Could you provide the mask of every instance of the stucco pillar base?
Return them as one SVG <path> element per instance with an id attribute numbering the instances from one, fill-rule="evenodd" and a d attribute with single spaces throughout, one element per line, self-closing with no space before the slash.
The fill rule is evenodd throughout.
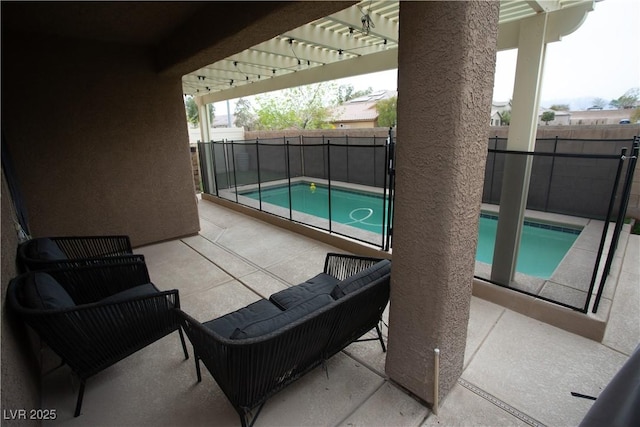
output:
<path id="1" fill-rule="evenodd" d="M 431 404 L 434 398 L 434 348 L 440 349 L 440 379 L 439 394 L 442 398 L 453 386 L 462 372 L 476 251 L 478 225 L 488 141 L 486 136 L 492 96 L 499 9 L 499 2 L 400 2 L 399 70 L 398 83 L 397 176 L 394 215 L 394 230 L 389 337 L 386 371 L 391 379 Z"/>

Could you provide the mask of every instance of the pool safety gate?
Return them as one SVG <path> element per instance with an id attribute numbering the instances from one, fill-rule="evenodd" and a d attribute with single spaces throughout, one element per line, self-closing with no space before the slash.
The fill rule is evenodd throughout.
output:
<path id="1" fill-rule="evenodd" d="M 536 152 L 516 151 L 494 148 L 506 145 L 506 139 L 491 138 L 488 155 L 483 196 L 483 202 L 499 205 L 502 168 L 508 156 L 526 156 L 533 162 L 527 202 L 527 209 L 602 220 L 604 224 L 588 288 L 573 290 L 584 295 L 582 303 L 569 299 L 552 298 L 495 282 L 483 277 L 478 278 L 537 298 L 585 313 L 589 310 L 593 292 L 597 289 L 592 312 L 597 312 L 621 234 L 630 197 L 632 182 L 637 162 L 640 138 L 636 136 L 631 140 L 541 139 L 536 141 Z M 604 256 L 607 237 L 611 237 L 606 257 Z M 559 146 L 568 152 L 558 152 Z M 602 272 L 598 270 L 604 261 Z M 610 230 L 612 221 L 616 225 Z"/>
<path id="2" fill-rule="evenodd" d="M 394 178 L 394 155 L 395 137 L 391 128 L 387 137 L 311 137 L 303 136 L 292 138 L 262 139 L 247 141 L 198 143 L 203 192 L 240 203 L 243 190 L 259 191 L 256 209 L 299 223 L 376 246 L 383 250 L 389 250 L 391 246 Z M 339 227 L 332 217 L 332 189 L 338 185 L 342 188 L 357 187 L 372 188 L 381 196 L 380 201 L 383 219 L 378 233 L 350 233 L 343 227 Z M 301 220 L 293 209 L 291 197 L 291 186 L 302 179 L 328 187 L 328 199 L 328 221 L 312 223 Z M 273 209 L 263 202 L 261 194 L 265 186 L 286 185 L 289 189 L 288 212 Z"/>
<path id="3" fill-rule="evenodd" d="M 291 185 L 302 179 L 322 182 L 328 187 L 329 221 L 322 224 L 305 222 L 295 213 L 289 200 L 288 213 L 267 209 L 260 196 L 255 208 L 267 213 L 378 247 L 386 252 L 392 247 L 395 165 L 395 134 L 391 128 L 387 137 L 288 137 L 238 141 L 198 142 L 198 150 L 203 192 L 246 205 L 240 196 L 241 191 L 248 189 L 260 192 L 266 186 L 287 185 L 291 195 Z M 553 139 L 537 139 L 535 152 L 506 151 L 506 139 L 490 138 L 484 181 L 483 203 L 500 205 L 502 171 L 507 156 L 526 156 L 533 162 L 527 201 L 527 209 L 601 220 L 604 224 L 597 255 L 588 288 L 581 291 L 584 295 L 583 303 L 549 298 L 512 287 L 510 289 L 583 312 L 588 312 L 592 293 L 597 289 L 592 311 L 597 311 L 621 233 L 630 196 L 632 180 L 637 161 L 639 138 L 620 140 Z M 370 187 L 382 194 L 383 219 L 379 236 L 363 237 L 337 227 L 331 217 L 331 187 L 343 184 Z M 606 240 L 610 233 L 612 237 L 605 259 Z M 604 262 L 603 273 L 598 275 L 598 269 Z M 611 234 L 609 224 L 616 223 Z"/>

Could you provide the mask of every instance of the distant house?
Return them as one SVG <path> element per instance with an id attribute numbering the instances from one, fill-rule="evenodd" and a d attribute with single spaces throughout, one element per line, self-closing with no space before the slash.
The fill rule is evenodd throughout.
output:
<path id="1" fill-rule="evenodd" d="M 511 109 L 510 101 L 493 101 L 492 103 L 490 121 L 490 126 L 498 126 L 507 125 L 503 121 L 503 114 Z"/>
<path id="2" fill-rule="evenodd" d="M 215 114 L 213 124 L 212 122 L 211 127 L 216 128 L 220 128 L 233 127 L 235 126 L 234 121 L 235 123 L 235 115 L 232 114 L 230 118 L 227 114 L 223 115 L 217 116 Z"/>
<path id="3" fill-rule="evenodd" d="M 377 118 L 378 120 L 378 114 L 375 106 L 378 101 L 396 96 L 398 92 L 382 90 L 383 91 L 377 91 L 371 94 L 352 99 L 332 109 L 332 124 L 337 128 L 371 128 L 378 127 Z"/>

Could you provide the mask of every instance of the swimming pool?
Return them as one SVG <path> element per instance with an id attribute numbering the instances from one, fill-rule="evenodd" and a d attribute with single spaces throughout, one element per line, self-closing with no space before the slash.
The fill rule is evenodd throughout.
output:
<path id="1" fill-rule="evenodd" d="M 382 227 L 383 208 L 386 216 L 386 202 L 383 203 L 383 195 L 332 187 L 331 192 L 331 219 L 336 222 L 380 234 L 384 231 Z M 325 219 L 329 219 L 328 187 L 323 185 L 306 182 L 298 182 L 291 185 L 291 210 L 307 213 Z M 260 194 L 257 190 L 239 193 L 244 196 L 259 200 L 261 194 L 262 202 L 270 203 L 284 208 L 289 208 L 289 196 L 288 185 L 263 188 Z"/>
<path id="2" fill-rule="evenodd" d="M 521 273 L 542 278 L 549 278 L 579 235 L 581 230 L 559 226 L 550 225 L 527 220 L 524 225 L 516 270 Z M 387 204 L 383 200 L 383 195 L 335 187 L 331 187 L 331 220 L 379 234 L 383 234 L 383 209 L 386 213 Z M 251 198 L 282 207 L 289 208 L 289 200 L 291 200 L 291 209 L 326 219 L 329 218 L 328 188 L 323 185 L 306 182 L 299 182 L 291 185 L 291 197 L 287 185 L 271 187 L 240 193 L 244 196 Z M 498 216 L 482 213 L 479 223 L 479 233 L 476 260 L 488 264 L 492 264 Z"/>

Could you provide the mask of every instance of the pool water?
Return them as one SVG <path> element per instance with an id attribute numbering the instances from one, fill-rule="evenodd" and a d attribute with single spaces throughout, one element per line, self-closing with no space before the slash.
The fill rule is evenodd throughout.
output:
<path id="1" fill-rule="evenodd" d="M 580 230 L 537 223 L 525 220 L 522 233 L 519 253 L 516 267 L 516 271 L 524 274 L 549 279 L 566 254 L 573 245 L 579 234 Z M 480 218 L 479 225 L 479 235 L 476 256 L 477 261 L 492 264 L 497 227 L 497 216 L 482 213 Z"/>
<path id="2" fill-rule="evenodd" d="M 549 278 L 579 235 L 580 230 L 570 229 L 525 221 L 518 258 L 516 270 L 521 273 L 542 278 Z M 331 187 L 331 217 L 333 221 L 376 233 L 382 234 L 383 209 L 387 207 L 381 195 Z M 326 219 L 329 217 L 328 188 L 322 185 L 305 182 L 299 182 L 291 185 L 291 197 L 287 186 L 279 186 L 241 193 L 244 196 L 268 203 L 287 208 L 291 199 L 291 209 Z M 482 213 L 479 223 L 479 236 L 476 256 L 476 260 L 488 264 L 492 264 L 497 226 L 497 216 Z"/>
<path id="3" fill-rule="evenodd" d="M 331 219 L 336 222 L 380 234 L 383 233 L 382 223 L 383 215 L 383 208 L 386 216 L 386 203 L 383 203 L 383 196 L 375 194 L 342 189 L 333 187 L 331 191 Z M 291 210 L 309 214 L 326 219 L 329 218 L 328 188 L 323 185 L 316 185 L 311 189 L 311 183 L 301 182 L 291 185 Z M 289 192 L 287 186 L 277 186 L 261 190 L 262 202 L 270 203 L 285 208 L 289 208 Z M 244 196 L 259 200 L 261 194 L 257 191 L 240 193 Z"/>

